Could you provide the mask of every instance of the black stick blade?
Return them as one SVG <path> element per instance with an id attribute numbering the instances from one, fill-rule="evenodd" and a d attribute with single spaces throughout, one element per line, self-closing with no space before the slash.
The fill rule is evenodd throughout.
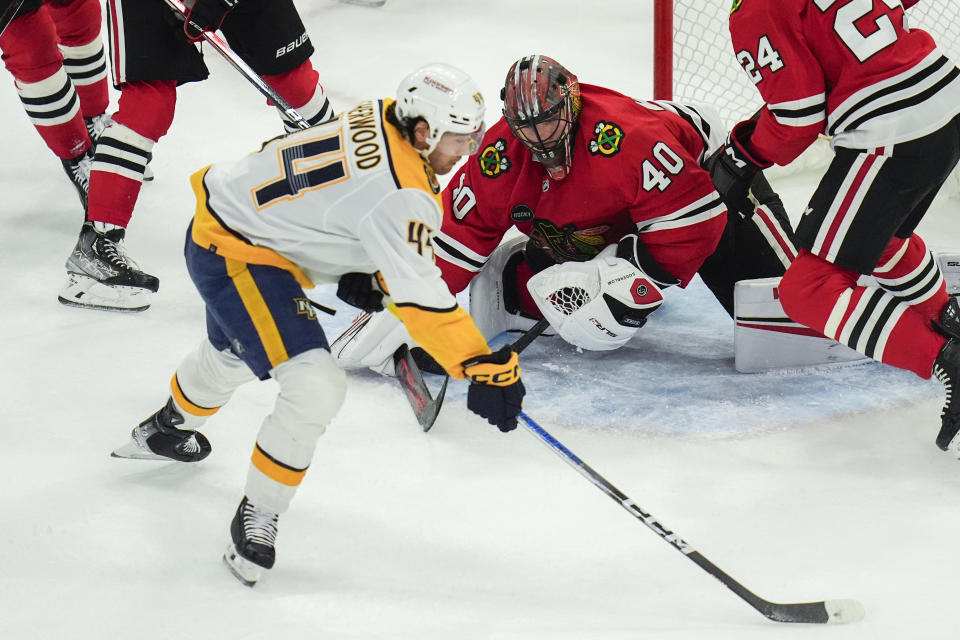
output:
<path id="1" fill-rule="evenodd" d="M 416 364 L 405 343 L 394 354 L 395 371 L 397 378 L 407 397 L 424 432 L 429 431 L 436 419 L 442 404 L 447 386 L 448 378 L 446 378 L 436 398 L 432 397 L 419 368 Z"/>
<path id="2" fill-rule="evenodd" d="M 858 601 L 850 599 L 838 599 L 807 603 L 779 604 L 764 601 L 754 606 L 766 617 L 777 622 L 827 624 L 846 624 L 861 621 L 865 615 L 865 610 L 862 604 Z"/>

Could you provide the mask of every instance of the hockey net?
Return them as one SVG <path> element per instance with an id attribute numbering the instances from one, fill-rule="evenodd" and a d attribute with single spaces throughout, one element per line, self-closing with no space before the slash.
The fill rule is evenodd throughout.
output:
<path id="1" fill-rule="evenodd" d="M 728 26 L 730 0 L 655 0 L 655 97 L 683 102 L 711 104 L 718 110 L 729 126 L 752 115 L 763 104 L 759 94 L 736 59 L 730 40 Z M 960 0 L 922 0 L 905 13 L 910 27 L 921 28 L 931 33 L 941 50 L 960 65 Z M 830 154 L 824 144 L 801 157 L 795 164 L 793 171 L 820 166 L 828 161 Z M 956 171 L 951 181 L 952 195 L 960 195 L 960 179 Z"/>

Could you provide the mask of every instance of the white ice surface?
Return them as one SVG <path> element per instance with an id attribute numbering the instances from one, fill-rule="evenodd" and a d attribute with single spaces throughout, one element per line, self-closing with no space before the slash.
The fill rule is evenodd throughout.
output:
<path id="1" fill-rule="evenodd" d="M 767 621 L 621 509 L 522 429 L 504 436 L 465 410 L 463 384 L 452 384 L 437 425 L 423 435 L 394 382 L 368 374 L 352 375 L 346 404 L 327 432 L 293 506 L 281 519 L 277 567 L 254 589 L 243 588 L 220 563 L 259 421 L 272 408 L 274 382 L 247 384 L 205 428 L 215 452 L 200 465 L 113 460 L 107 454 L 165 400 L 169 378 L 182 356 L 203 336 L 202 308 L 182 265 L 183 231 L 194 207 L 187 176 L 209 162 L 248 152 L 279 131 L 279 121 L 255 91 L 210 51 L 211 80 L 182 88 L 174 128 L 155 148 L 156 181 L 144 188 L 127 238 L 131 254 L 162 282 L 154 307 L 141 316 L 66 309 L 55 301 L 80 222 L 77 201 L 58 164 L 26 121 L 11 85 L 0 93 L 3 152 L 0 156 L 0 279 L 3 283 L 0 472 L 0 639 L 358 638 L 626 639 L 956 638 L 960 465 L 933 446 L 942 394 L 937 385 L 878 364 L 754 376 L 734 373 L 731 323 L 701 285 L 669 293 L 668 301 L 629 348 L 613 354 L 579 354 L 556 339 L 538 339 L 524 358 L 527 412 L 577 455 L 724 570 L 761 596 L 778 602 L 856 597 L 866 606 L 866 620 L 848 627 L 796 627 Z M 452 63 L 474 73 L 488 98 L 488 120 L 497 118 L 499 85 L 510 62 L 527 53 L 549 53 L 589 81 L 648 98 L 651 85 L 651 2 L 389 0 L 381 10 L 321 0 L 299 1 L 317 51 L 313 59 L 338 110 L 369 97 L 391 95 L 401 75 L 432 59 Z M 957 202 L 943 198 L 920 228 L 934 250 L 960 248 Z M 816 178 L 804 175 L 776 183 L 793 214 L 802 209 Z M 326 288 L 314 296 L 342 311 L 324 324 L 333 338 L 353 316 Z"/>

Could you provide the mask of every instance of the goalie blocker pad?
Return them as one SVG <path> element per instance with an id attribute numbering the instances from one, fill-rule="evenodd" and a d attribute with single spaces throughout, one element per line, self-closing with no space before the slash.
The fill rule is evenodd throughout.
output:
<path id="1" fill-rule="evenodd" d="M 783 312 L 778 293 L 779 277 L 737 281 L 734 294 L 735 327 L 734 332 L 735 354 L 735 370 L 744 373 L 754 373 L 787 368 L 793 368 L 849 362 L 870 361 L 867 357 L 792 320 Z"/>

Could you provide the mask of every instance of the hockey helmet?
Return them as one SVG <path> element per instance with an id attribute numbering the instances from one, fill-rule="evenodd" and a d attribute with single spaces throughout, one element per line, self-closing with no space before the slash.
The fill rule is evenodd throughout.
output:
<path id="1" fill-rule="evenodd" d="M 563 179 L 569 173 L 572 152 L 571 141 L 574 137 L 581 106 L 580 88 L 577 77 L 552 58 L 540 55 L 530 55 L 517 60 L 509 69 L 501 95 L 504 116 L 514 134 L 533 154 L 535 159 L 543 164 L 551 178 L 558 180 Z"/>
<path id="2" fill-rule="evenodd" d="M 402 80 L 397 90 L 396 115 L 401 122 L 409 122 L 421 117 L 429 124 L 428 148 L 420 152 L 425 159 L 434 151 L 447 133 L 445 144 L 452 143 L 451 148 L 460 150 L 459 155 L 473 154 L 478 151 L 484 132 L 485 103 L 479 86 L 468 74 L 453 66 L 441 63 L 431 63 L 416 70 Z"/>

